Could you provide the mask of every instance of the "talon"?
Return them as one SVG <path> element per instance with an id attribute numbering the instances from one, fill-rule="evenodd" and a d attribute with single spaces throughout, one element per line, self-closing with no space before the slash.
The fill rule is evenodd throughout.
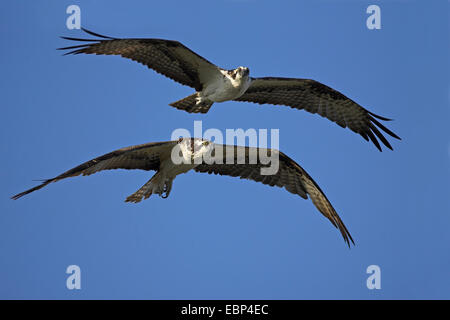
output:
<path id="1" fill-rule="evenodd" d="M 172 186 L 172 180 L 166 180 L 163 188 L 163 193 L 166 193 L 163 195 L 160 196 L 165 199 L 166 198 L 169 196 Z"/>

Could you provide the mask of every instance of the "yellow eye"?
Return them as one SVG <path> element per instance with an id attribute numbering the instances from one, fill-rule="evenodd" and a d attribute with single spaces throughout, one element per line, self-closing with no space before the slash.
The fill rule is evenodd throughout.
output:
<path id="1" fill-rule="evenodd" d="M 208 146 L 209 145 L 209 141 L 203 141 L 203 143 L 201 143 L 205 146 Z"/>

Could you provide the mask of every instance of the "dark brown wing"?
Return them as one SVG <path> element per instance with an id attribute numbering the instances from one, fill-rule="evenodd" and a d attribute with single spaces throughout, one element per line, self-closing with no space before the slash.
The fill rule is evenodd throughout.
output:
<path id="1" fill-rule="evenodd" d="M 81 29 L 89 34 L 100 38 L 98 39 L 83 39 L 68 37 L 61 37 L 67 40 L 90 42 L 89 43 L 61 48 L 57 50 L 73 50 L 65 54 L 79 54 L 81 53 L 103 55 L 118 55 L 138 62 L 173 80 L 201 91 L 203 84 L 214 77 L 221 76 L 219 68 L 177 41 L 158 39 L 136 39 L 128 38 L 122 39 L 103 36 L 85 29 Z"/>
<path id="2" fill-rule="evenodd" d="M 313 80 L 306 79 L 278 78 L 269 77 L 265 78 L 255 78 L 246 92 L 235 101 L 244 101 L 264 104 L 283 105 L 298 109 L 303 109 L 309 112 L 318 114 L 336 123 L 343 128 L 347 127 L 353 131 L 361 135 L 367 141 L 370 139 L 381 152 L 381 147 L 376 137 L 381 140 L 384 145 L 392 150 L 391 145 L 379 130 L 380 129 L 396 139 L 400 139 L 397 135 L 388 129 L 374 118 L 386 121 L 390 120 L 370 112 L 339 92 L 325 85 Z"/>
<path id="3" fill-rule="evenodd" d="M 354 244 L 352 237 L 339 216 L 325 195 L 316 183 L 303 168 L 290 158 L 281 152 L 266 149 L 235 146 L 229 146 L 233 152 L 232 161 L 226 161 L 226 147 L 222 145 L 215 145 L 215 151 L 222 155 L 222 164 L 209 162 L 205 162 L 194 168 L 195 171 L 200 172 L 231 176 L 256 181 L 271 186 L 281 187 L 292 193 L 300 196 L 305 199 L 309 196 L 316 207 L 324 216 L 330 220 L 333 225 L 339 229 L 346 243 L 350 246 L 350 241 Z M 275 174 L 269 175 L 262 175 L 260 169 L 268 166 L 267 162 L 261 161 L 260 153 L 270 155 L 279 153 L 279 163 L 278 170 Z M 252 152 L 257 155 L 255 164 L 249 164 Z M 213 151 L 213 157 L 217 158 Z"/>
<path id="4" fill-rule="evenodd" d="M 87 176 L 103 170 L 120 169 L 131 169 L 154 170 L 158 170 L 160 165 L 160 158 L 162 157 L 170 156 L 171 149 L 177 143 L 169 141 L 168 142 L 148 143 L 124 148 L 111 152 L 88 161 L 80 165 L 61 174 L 54 178 L 45 180 L 42 184 L 18 194 L 17 194 L 10 198 L 15 200 L 25 195 L 42 188 L 51 183 L 70 177 L 74 177 L 80 175 Z"/>

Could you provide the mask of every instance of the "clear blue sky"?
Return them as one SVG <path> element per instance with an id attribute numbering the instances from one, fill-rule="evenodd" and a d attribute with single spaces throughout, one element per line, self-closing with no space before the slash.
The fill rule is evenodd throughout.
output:
<path id="1" fill-rule="evenodd" d="M 1 62 L 1 112 L 0 235 L 0 298 L 27 298 L 90 299 L 94 298 L 179 299 L 357 299 L 450 298 L 450 221 L 449 50 L 448 1 L 231 1 L 132 2 L 88 1 L 4 1 L 0 2 Z M 209 60 L 225 68 L 248 66 L 253 76 L 275 76 L 313 78 L 335 88 L 377 114 L 396 119 L 387 126 L 404 139 L 392 142 L 395 151 L 379 152 L 359 136 L 316 115 L 287 108 L 231 102 L 214 105 L 207 115 L 192 115 L 167 106 L 193 91 L 126 59 L 102 56 L 62 56 L 56 48 L 68 45 L 59 35 L 81 37 L 83 32 L 65 28 L 66 7 L 71 4 L 81 5 L 83 27 L 115 37 L 151 37 L 179 40 Z M 349 250 L 336 229 L 308 202 L 281 189 L 233 178 L 191 173 L 177 177 L 169 199 L 153 197 L 139 204 L 124 203 L 124 199 L 148 180 L 152 172 L 118 170 L 64 180 L 14 202 L 9 197 L 36 184 L 32 179 L 49 178 L 94 157 L 125 146 L 168 139 L 175 128 L 193 129 L 193 120 L 203 120 L 203 128 L 280 128 L 280 149 L 302 165 L 321 186 L 351 232 L 357 245 Z M 83 289 L 70 291 L 65 287 L 67 265 L 80 265 Z M 382 30 L 366 29 L 366 9 L 371 3 L 381 6 Z M 381 290 L 366 289 L 366 268 L 373 263 L 381 268 Z"/>

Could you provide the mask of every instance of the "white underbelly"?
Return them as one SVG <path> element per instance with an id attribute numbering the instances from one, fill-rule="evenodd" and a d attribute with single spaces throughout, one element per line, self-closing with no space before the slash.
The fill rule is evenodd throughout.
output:
<path id="1" fill-rule="evenodd" d="M 212 101 L 217 102 L 222 102 L 235 99 L 239 97 L 242 94 L 239 88 L 231 87 L 232 88 L 228 88 L 225 90 L 216 90 L 211 94 L 207 95 L 207 98 Z"/>
<path id="2" fill-rule="evenodd" d="M 201 94 L 202 98 L 205 98 L 214 102 L 222 102 L 235 99 L 241 96 L 247 89 L 249 85 L 246 81 L 242 81 L 238 83 L 236 82 L 232 82 L 227 78 L 224 77 L 219 79 L 211 84 L 203 90 Z"/>

